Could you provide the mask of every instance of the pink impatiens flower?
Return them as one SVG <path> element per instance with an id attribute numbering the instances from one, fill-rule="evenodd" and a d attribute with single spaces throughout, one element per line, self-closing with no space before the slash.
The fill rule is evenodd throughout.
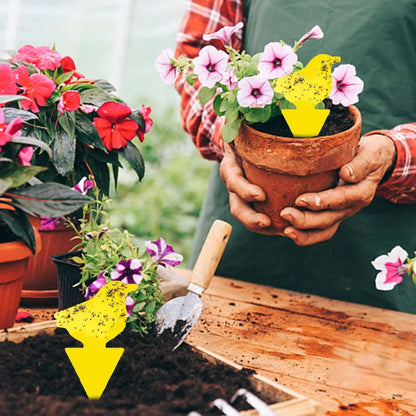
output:
<path id="1" fill-rule="evenodd" d="M 0 95 L 15 95 L 17 91 L 17 89 L 15 81 L 12 70 L 10 66 L 6 64 L 1 64 L 0 67 Z M 0 106 L 6 105 L 4 104 L 0 104 Z"/>
<path id="2" fill-rule="evenodd" d="M 211 34 L 204 34 L 203 36 L 203 40 L 207 41 L 214 40 L 219 40 L 226 46 L 232 46 L 232 35 L 242 29 L 244 25 L 243 22 L 239 22 L 234 26 L 225 26 L 216 32 Z"/>
<path id="3" fill-rule="evenodd" d="M 79 92 L 74 90 L 70 90 L 63 92 L 58 103 L 58 109 L 61 114 L 63 114 L 65 110 L 66 111 L 76 111 L 80 106 L 81 101 Z"/>
<path id="4" fill-rule="evenodd" d="M 271 103 L 274 95 L 273 90 L 268 80 L 262 76 L 258 75 L 253 76 L 244 78 L 239 82 L 238 87 L 237 100 L 240 106 L 244 107 L 257 108 L 264 108 L 264 106 Z"/>
<path id="5" fill-rule="evenodd" d="M 143 117 L 145 124 L 145 128 L 144 133 L 142 130 L 140 126 L 137 132 L 137 136 L 142 143 L 144 140 L 144 134 L 148 133 L 153 124 L 153 120 L 149 117 L 151 112 L 151 107 L 142 105 L 142 107 L 139 111 Z"/>
<path id="6" fill-rule="evenodd" d="M 404 263 L 408 255 L 406 251 L 399 246 L 395 246 L 387 255 L 381 255 L 371 262 L 375 269 L 380 271 L 377 276 L 375 283 L 378 290 L 388 291 L 393 289 L 395 285 L 401 283 L 405 274 L 407 273 L 409 266 L 405 265 Z"/>
<path id="7" fill-rule="evenodd" d="M 5 117 L 4 112 L 0 107 L 0 150 L 6 143 L 10 142 L 13 137 L 17 137 L 21 135 L 20 129 L 23 127 L 23 120 L 19 117 L 14 119 L 9 123 L 5 123 Z"/>
<path id="8" fill-rule="evenodd" d="M 31 160 L 34 152 L 32 147 L 30 146 L 24 146 L 26 147 L 22 147 L 17 156 L 17 160 L 19 165 L 24 166 L 31 166 Z"/>
<path id="9" fill-rule="evenodd" d="M 282 77 L 292 72 L 294 66 L 297 62 L 297 56 L 293 49 L 288 45 L 283 45 L 279 42 L 270 42 L 265 47 L 263 52 L 260 57 L 258 66 L 259 74 L 268 79 L 273 79 Z"/>
<path id="10" fill-rule="evenodd" d="M 194 71 L 202 85 L 211 88 L 218 82 L 220 82 L 226 75 L 227 69 L 228 55 L 223 51 L 217 49 L 213 46 L 209 45 L 202 48 L 198 56 L 193 60 L 194 66 Z"/>
<path id="11" fill-rule="evenodd" d="M 156 58 L 155 65 L 156 70 L 159 74 L 164 84 L 173 84 L 176 80 L 178 76 L 178 71 L 172 61 L 174 57 L 174 51 L 170 49 L 164 49 L 160 55 Z"/>
<path id="12" fill-rule="evenodd" d="M 314 27 L 300 38 L 296 45 L 296 49 L 298 49 L 306 40 L 311 39 L 321 39 L 324 37 L 324 33 L 318 25 L 315 25 Z"/>
<path id="13" fill-rule="evenodd" d="M 43 70 L 53 70 L 61 66 L 61 61 L 62 57 L 58 52 L 51 49 L 50 47 L 46 46 L 35 47 L 31 45 L 26 45 L 19 49 L 17 53 L 14 57 L 12 61 L 15 62 L 23 61 L 25 62 L 34 64 L 38 69 Z"/>
<path id="14" fill-rule="evenodd" d="M 334 105 L 340 104 L 346 107 L 356 103 L 359 101 L 358 94 L 362 92 L 364 87 L 364 83 L 360 78 L 356 76 L 356 70 L 354 66 L 350 64 L 339 65 L 333 72 L 332 77 L 333 85 L 330 97 Z"/>
<path id="15" fill-rule="evenodd" d="M 24 110 L 30 110 L 35 113 L 39 113 L 39 109 L 38 105 L 45 106 L 47 100 L 55 90 L 55 85 L 53 81 L 44 75 L 36 73 L 29 76 L 28 69 L 24 66 L 20 65 L 14 72 L 16 83 L 19 85 L 23 95 L 29 99 L 21 99 L 21 105 Z"/>

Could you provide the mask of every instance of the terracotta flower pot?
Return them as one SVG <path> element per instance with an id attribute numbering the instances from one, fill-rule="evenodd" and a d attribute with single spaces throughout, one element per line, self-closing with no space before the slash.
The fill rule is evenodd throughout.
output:
<path id="1" fill-rule="evenodd" d="M 0 329 L 9 328 L 14 325 L 15 319 L 19 304 L 23 285 L 23 276 L 28 264 L 29 258 L 33 257 L 31 250 L 22 242 L 15 241 L 0 244 Z"/>
<path id="2" fill-rule="evenodd" d="M 51 257 L 59 254 L 68 252 L 77 242 L 71 239 L 77 234 L 72 229 L 67 227 L 63 224 L 59 224 L 55 230 L 40 230 L 40 218 L 30 217 L 30 220 L 34 228 L 38 230 L 40 235 L 42 248 L 37 254 L 29 260 L 27 271 L 25 272 L 21 303 L 25 305 L 47 305 L 56 304 L 58 296 L 57 279 L 57 272 L 56 267 Z"/>
<path id="3" fill-rule="evenodd" d="M 336 186 L 338 179 L 338 171 L 341 166 L 351 161 L 355 154 L 358 142 L 360 138 L 362 121 L 359 110 L 354 106 L 350 106 L 350 111 L 355 124 L 349 129 L 330 136 L 321 136 L 309 138 L 296 138 L 282 137 L 260 132 L 243 123 L 235 140 L 235 150 L 242 160 L 243 169 L 248 180 L 262 188 L 267 196 L 266 202 L 254 203 L 254 209 L 271 217 L 272 225 L 264 230 L 264 234 L 279 234 L 285 229 L 288 223 L 280 217 L 280 212 L 284 207 L 293 206 L 295 199 L 303 193 L 321 191 Z"/>

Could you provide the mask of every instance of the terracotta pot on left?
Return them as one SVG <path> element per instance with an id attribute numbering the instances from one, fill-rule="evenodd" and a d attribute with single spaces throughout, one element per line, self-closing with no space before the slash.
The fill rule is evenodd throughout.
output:
<path id="1" fill-rule="evenodd" d="M 22 291 L 24 274 L 27 268 L 30 259 L 34 257 L 32 252 L 27 245 L 19 241 L 15 241 L 0 244 L 0 329 L 9 328 L 14 325 Z M 34 229 L 35 233 L 37 250 L 41 248 L 41 243 L 38 231 Z"/>
<path id="2" fill-rule="evenodd" d="M 21 304 L 26 305 L 35 305 L 40 306 L 45 305 L 56 305 L 58 300 L 57 272 L 56 267 L 51 257 L 63 253 L 68 252 L 77 242 L 71 239 L 77 234 L 73 230 L 60 223 L 56 230 L 40 230 L 40 219 L 33 217 L 29 217 L 34 228 L 39 231 L 42 247 L 35 257 L 29 259 L 29 264 L 24 276 L 24 281 L 21 300 Z"/>
<path id="3" fill-rule="evenodd" d="M 360 111 L 354 106 L 350 106 L 349 110 L 354 123 L 349 129 L 330 136 L 322 136 L 306 138 L 293 138 L 277 136 L 260 132 L 243 123 L 234 142 L 236 152 L 242 160 L 242 164 L 245 175 L 250 182 L 259 185 L 266 193 L 266 201 L 253 204 L 255 209 L 268 215 L 272 221 L 272 225 L 262 232 L 271 235 L 281 234 L 289 224 L 280 215 L 280 211 L 285 207 L 292 206 L 299 195 L 310 192 L 317 192 L 334 187 L 338 181 L 338 169 L 343 165 L 351 161 L 355 154 L 360 137 L 362 121 Z"/>

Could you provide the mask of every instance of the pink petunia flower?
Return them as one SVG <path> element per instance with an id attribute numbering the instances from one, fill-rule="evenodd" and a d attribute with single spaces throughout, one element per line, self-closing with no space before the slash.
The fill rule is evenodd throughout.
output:
<path id="1" fill-rule="evenodd" d="M 243 22 L 239 22 L 234 26 L 225 26 L 216 32 L 211 34 L 204 34 L 203 36 L 203 40 L 207 41 L 214 40 L 216 39 L 221 41 L 225 46 L 227 46 L 231 47 L 232 45 L 232 35 L 239 31 L 244 26 Z"/>
<path id="2" fill-rule="evenodd" d="M 81 101 L 79 92 L 74 90 L 70 90 L 63 92 L 58 103 L 58 109 L 61 114 L 63 114 L 65 110 L 66 111 L 76 111 L 80 106 Z"/>
<path id="3" fill-rule="evenodd" d="M 377 289 L 385 291 L 392 290 L 396 284 L 401 283 L 405 274 L 408 272 L 408 266 L 404 264 L 404 262 L 409 254 L 399 246 L 395 246 L 387 255 L 381 255 L 371 262 L 375 269 L 381 271 L 377 275 L 375 282 Z"/>
<path id="4" fill-rule="evenodd" d="M 164 49 L 158 57 L 156 58 L 155 65 L 156 70 L 159 74 L 164 84 L 173 84 L 176 80 L 179 74 L 177 69 L 172 61 L 174 57 L 174 51 L 170 49 Z"/>
<path id="5" fill-rule="evenodd" d="M 283 45 L 279 42 L 270 42 L 265 47 L 263 52 L 260 57 L 258 66 L 259 74 L 268 79 L 274 79 L 279 78 L 291 73 L 295 64 L 297 63 L 297 56 L 293 49 L 288 45 Z"/>
<path id="6" fill-rule="evenodd" d="M 14 72 L 16 83 L 19 85 L 23 95 L 29 99 L 21 99 L 21 105 L 24 110 L 30 110 L 35 113 L 39 113 L 39 109 L 38 105 L 45 106 L 47 100 L 55 90 L 55 83 L 43 74 L 33 74 L 29 76 L 29 72 L 25 66 L 19 66 Z"/>
<path id="7" fill-rule="evenodd" d="M 137 132 L 137 135 L 140 141 L 143 142 L 145 137 L 144 138 L 144 134 L 148 133 L 153 124 L 153 120 L 149 117 L 151 112 L 151 109 L 148 105 L 147 107 L 143 105 L 142 104 L 142 108 L 139 111 L 143 117 L 145 124 L 145 128 L 144 132 L 141 130 L 140 125 Z"/>
<path id="8" fill-rule="evenodd" d="M 330 97 L 334 105 L 340 104 L 346 107 L 356 103 L 359 101 L 358 94 L 362 92 L 364 87 L 364 83 L 360 78 L 356 76 L 356 70 L 354 66 L 350 64 L 345 64 L 337 67 L 332 74 L 332 79 L 333 83 Z"/>
<path id="9" fill-rule="evenodd" d="M 321 39 L 324 37 L 324 33 L 318 25 L 315 25 L 314 27 L 300 38 L 296 45 L 296 49 L 298 49 L 306 40 L 313 39 Z"/>
<path id="10" fill-rule="evenodd" d="M 141 274 L 142 264 L 139 259 L 130 259 L 128 260 L 120 260 L 115 267 L 115 270 L 111 272 L 110 276 L 112 280 L 118 280 L 130 284 L 138 284 L 142 281 L 143 277 Z"/>
<path id="11" fill-rule="evenodd" d="M 17 156 L 17 160 L 19 165 L 24 166 L 31 166 L 31 161 L 33 154 L 33 148 L 30 146 L 24 146 L 26 147 L 22 147 Z"/>
<path id="12" fill-rule="evenodd" d="M 12 62 L 17 62 L 21 61 L 34 64 L 38 69 L 43 70 L 54 70 L 60 67 L 62 58 L 60 54 L 56 51 L 52 50 L 50 47 L 46 46 L 35 47 L 31 45 L 26 45 L 19 49 L 17 53 L 12 60 Z"/>
<path id="13" fill-rule="evenodd" d="M 10 142 L 13 137 L 19 137 L 21 134 L 20 130 L 23 126 L 23 120 L 19 117 L 13 120 L 9 123 L 5 123 L 5 117 L 4 112 L 0 107 L 0 150 L 6 143 Z"/>
<path id="14" fill-rule="evenodd" d="M 254 75 L 256 76 L 247 77 L 239 81 L 238 87 L 237 100 L 239 104 L 243 107 L 258 108 L 264 108 L 264 106 L 271 103 L 274 95 L 272 87 L 267 79 L 259 75 Z"/>
<path id="15" fill-rule="evenodd" d="M 97 130 L 99 135 L 107 149 L 110 150 L 124 148 L 129 140 L 132 140 L 136 135 L 138 128 L 138 124 L 133 120 L 127 118 L 131 115 L 131 110 L 127 105 L 122 103 L 109 101 L 105 103 L 98 109 L 97 114 L 99 117 L 94 118 L 93 123 Z"/>
<path id="16" fill-rule="evenodd" d="M 221 82 L 222 84 L 227 86 L 228 90 L 231 90 L 235 88 L 238 84 L 238 79 L 235 73 L 236 72 L 236 68 L 234 67 L 227 72 L 226 73 L 222 81 Z"/>
<path id="17" fill-rule="evenodd" d="M 211 88 L 218 82 L 220 82 L 226 75 L 227 69 L 228 55 L 223 51 L 217 49 L 213 46 L 209 45 L 202 48 L 198 56 L 193 60 L 194 66 L 194 71 L 202 85 Z"/>
<path id="18" fill-rule="evenodd" d="M 152 258 L 153 262 L 158 264 L 164 267 L 168 266 L 174 266 L 178 265 L 182 262 L 183 258 L 180 254 L 175 252 L 172 246 L 168 245 L 163 238 L 159 238 L 158 240 L 154 241 L 146 241 L 145 244 L 146 250 Z"/>
<path id="19" fill-rule="evenodd" d="M 0 67 L 0 95 L 14 95 L 17 93 L 17 89 L 14 77 L 12 70 L 10 66 L 6 64 L 1 64 Z M 6 104 L 4 103 L 5 104 L 0 104 L 0 107 Z"/>

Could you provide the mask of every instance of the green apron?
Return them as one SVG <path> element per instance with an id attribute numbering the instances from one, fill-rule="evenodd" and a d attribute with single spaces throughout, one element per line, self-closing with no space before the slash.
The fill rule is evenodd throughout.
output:
<path id="1" fill-rule="evenodd" d="M 334 237 L 329 241 L 306 247 L 299 247 L 288 238 L 277 236 L 266 236 L 250 232 L 229 213 L 228 194 L 220 178 L 217 163 L 212 172 L 207 193 L 201 213 L 188 266 L 192 268 L 211 224 L 217 217 L 234 225 L 231 237 L 217 271 L 217 275 L 353 302 L 416 313 L 416 287 L 408 277 L 391 291 L 377 291 L 374 283 L 377 272 L 371 264 L 372 260 L 400 244 L 411 256 L 416 249 L 416 204 L 395 204 L 378 197 L 368 206 L 352 217 L 343 221 Z M 414 73 L 416 66 L 416 0 L 290 0 L 246 0 L 246 21 L 245 48 L 250 55 L 262 51 L 267 42 L 283 40 L 290 45 L 317 23 L 325 33 L 323 40 L 309 40 L 298 52 L 298 57 L 305 65 L 313 55 L 324 53 L 341 56 L 342 62 L 355 65 L 359 76 L 364 80 L 365 88 L 357 105 L 363 114 L 363 133 L 374 129 L 391 128 L 402 123 L 416 121 L 416 86 Z"/>

